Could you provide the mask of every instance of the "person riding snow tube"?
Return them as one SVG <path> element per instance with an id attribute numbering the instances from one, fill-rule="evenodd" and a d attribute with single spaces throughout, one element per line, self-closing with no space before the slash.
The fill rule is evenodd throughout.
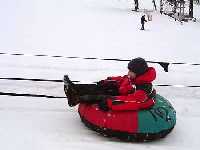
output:
<path id="1" fill-rule="evenodd" d="M 157 94 L 155 90 L 152 86 L 152 81 L 154 81 L 156 77 L 156 70 L 152 67 L 148 67 L 146 61 L 142 58 L 136 58 L 128 63 L 128 75 L 113 77 L 108 77 L 107 79 L 99 81 L 97 84 L 73 84 L 67 75 L 64 76 L 64 90 L 67 97 L 69 106 L 73 107 L 79 104 L 79 114 L 84 124 L 90 128 L 104 135 L 112 137 L 116 137 L 123 140 L 130 141 L 147 141 L 156 139 L 161 138 L 167 135 L 173 128 L 176 122 L 176 115 L 175 111 L 170 103 L 164 98 Z"/>

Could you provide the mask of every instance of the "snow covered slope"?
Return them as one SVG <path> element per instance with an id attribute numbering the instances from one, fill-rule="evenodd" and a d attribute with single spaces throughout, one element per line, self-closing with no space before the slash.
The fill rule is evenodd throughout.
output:
<path id="1" fill-rule="evenodd" d="M 9 53 L 7 54 L 0 54 L 0 77 L 20 77 L 29 78 L 62 79 L 64 74 L 69 74 L 72 80 L 79 80 L 84 83 L 90 83 L 104 78 L 111 75 L 122 75 L 127 73 L 127 62 L 106 61 L 98 60 L 88 60 L 79 58 L 75 59 L 46 57 L 40 57 L 32 56 L 38 54 L 68 56 L 130 59 L 138 56 L 143 57 L 147 60 L 177 62 L 200 63 L 200 54 L 198 46 L 200 32 L 199 13 L 195 14 L 197 18 L 197 23 L 191 22 L 180 24 L 167 16 L 161 15 L 157 12 L 152 13 L 153 21 L 145 23 L 146 31 L 140 31 L 140 17 L 145 12 L 131 12 L 133 2 L 129 0 L 44 0 L 5 0 L 7 1 L 0 0 L 0 16 L 1 20 L 0 29 L 0 53 Z M 172 132 L 164 139 L 158 141 L 147 143 L 124 143 L 111 139 L 107 139 L 84 127 L 79 118 L 76 108 L 70 108 L 67 106 L 66 99 L 53 99 L 41 98 L 0 96 L 0 143 L 1 149 L 8 150 L 18 149 L 25 150 L 38 150 L 42 149 L 55 150 L 73 149 L 77 150 L 87 149 L 108 150 L 134 149 L 143 150 L 148 148 L 153 150 L 162 149 L 166 150 L 171 149 L 190 149 L 195 150 L 199 148 L 200 100 L 200 93 L 198 88 L 155 87 L 159 93 L 171 101 L 177 111 L 177 124 Z M 200 73 L 200 67 L 189 65 L 170 65 L 168 73 L 164 72 L 162 68 L 157 64 L 148 64 L 155 67 L 157 71 L 157 79 L 154 84 L 167 84 L 200 85 L 199 75 Z M 63 83 L 20 81 L 0 80 L 0 92 L 12 92 L 21 93 L 42 94 L 58 96 L 64 96 L 63 87 Z M 141 7 L 144 8 L 152 9 L 151 0 L 145 2 L 141 2 Z M 22 56 L 10 55 L 14 53 L 22 53 L 27 55 Z M 200 9 L 198 6 L 195 10 Z"/>

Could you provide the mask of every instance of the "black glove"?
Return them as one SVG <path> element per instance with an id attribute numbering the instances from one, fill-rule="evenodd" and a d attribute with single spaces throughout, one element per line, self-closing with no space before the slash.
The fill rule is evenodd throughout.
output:
<path id="1" fill-rule="evenodd" d="M 105 99 L 101 100 L 98 104 L 99 108 L 104 111 L 108 111 L 109 109 L 107 102 L 107 99 Z"/>
<path id="2" fill-rule="evenodd" d="M 117 86 L 117 82 L 116 81 L 109 78 L 105 79 L 107 80 L 102 80 L 98 82 L 97 83 L 98 86 L 103 87 L 111 87 L 115 86 L 116 87 Z"/>
<path id="3" fill-rule="evenodd" d="M 118 92 L 118 84 L 115 80 L 111 80 L 105 79 L 107 80 L 102 80 L 98 82 L 97 81 L 97 86 L 99 86 L 99 88 L 103 90 L 106 95 L 114 95 L 112 96 L 120 94 Z"/>

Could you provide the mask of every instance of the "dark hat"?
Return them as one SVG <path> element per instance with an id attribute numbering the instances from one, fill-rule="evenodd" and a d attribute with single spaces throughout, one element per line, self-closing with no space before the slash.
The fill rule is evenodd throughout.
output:
<path id="1" fill-rule="evenodd" d="M 140 57 L 133 59 L 128 63 L 128 69 L 133 72 L 137 74 L 135 75 L 140 75 L 145 73 L 147 71 L 148 67 L 147 62 L 145 61 L 146 60 Z"/>

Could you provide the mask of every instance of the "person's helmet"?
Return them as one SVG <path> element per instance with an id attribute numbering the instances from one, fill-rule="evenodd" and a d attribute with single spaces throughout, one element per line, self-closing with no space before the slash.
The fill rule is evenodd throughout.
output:
<path id="1" fill-rule="evenodd" d="M 147 70 L 148 68 L 147 62 L 145 61 L 146 60 L 140 57 L 133 59 L 128 63 L 128 69 L 133 72 L 136 73 L 137 76 L 140 75 L 144 74 Z"/>

